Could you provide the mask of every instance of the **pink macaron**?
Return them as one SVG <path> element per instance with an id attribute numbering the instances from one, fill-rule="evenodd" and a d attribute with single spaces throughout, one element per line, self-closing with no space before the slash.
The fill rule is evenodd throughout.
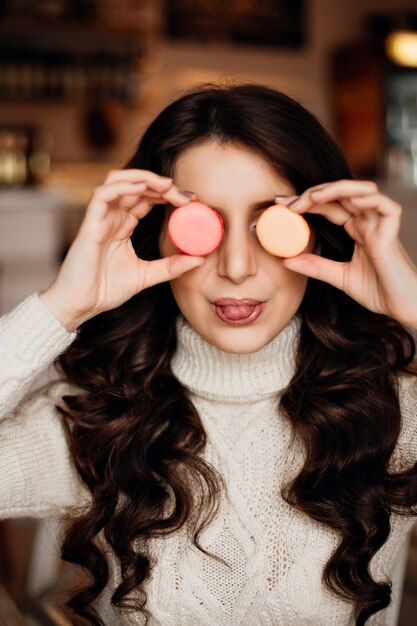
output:
<path id="1" fill-rule="evenodd" d="M 208 255 L 216 249 L 220 244 L 223 236 L 224 226 L 222 218 L 215 210 L 204 204 L 196 201 L 192 201 L 186 205 L 176 208 L 171 215 L 168 222 L 168 233 L 170 238 L 176 247 L 184 253 L 189 255 L 202 256 Z"/>

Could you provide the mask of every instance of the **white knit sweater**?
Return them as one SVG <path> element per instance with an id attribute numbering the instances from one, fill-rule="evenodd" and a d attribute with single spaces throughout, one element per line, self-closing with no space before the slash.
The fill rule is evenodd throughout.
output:
<path id="1" fill-rule="evenodd" d="M 272 342 L 252 355 L 233 355 L 222 352 L 205 342 L 181 317 L 178 322 L 178 348 L 172 363 L 174 373 L 186 388 L 201 417 L 208 436 L 205 458 L 223 474 L 227 487 L 218 515 L 201 536 L 201 543 L 208 551 L 223 557 L 229 568 L 191 546 L 185 531 L 151 541 L 150 548 L 157 562 L 146 588 L 152 626 L 346 626 L 354 624 L 353 607 L 332 594 L 320 581 L 323 567 L 338 542 L 336 533 L 288 506 L 280 497 L 280 489 L 302 467 L 303 451 L 299 443 L 291 444 L 289 423 L 278 411 L 278 395 L 288 384 L 294 372 L 294 356 L 299 336 L 300 318 L 296 315 Z M 67 333 L 34 293 L 11 312 L 0 319 L 0 513 L 2 517 L 28 516 L 59 517 L 72 507 L 89 501 L 73 467 L 55 404 L 71 388 L 58 382 L 47 394 L 44 389 L 28 392 L 30 386 L 75 337 L 77 333 Z M 403 429 L 392 462 L 392 469 L 408 466 L 417 460 L 417 385 L 414 379 L 404 376 L 400 382 Z M 393 515 L 391 536 L 371 562 L 371 572 L 379 579 L 395 575 L 396 559 L 414 519 Z M 140 614 L 111 611 L 104 599 L 101 605 L 106 626 L 143 624 Z M 385 611 L 367 623 L 392 626 Z M 117 566 L 114 566 L 113 585 L 117 583 Z"/>

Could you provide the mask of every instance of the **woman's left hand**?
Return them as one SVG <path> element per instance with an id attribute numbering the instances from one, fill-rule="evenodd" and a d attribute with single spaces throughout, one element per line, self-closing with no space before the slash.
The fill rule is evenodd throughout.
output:
<path id="1" fill-rule="evenodd" d="M 399 240 L 399 235 L 402 209 L 400 205 L 381 193 L 374 182 L 347 180 L 335 181 L 307 189 L 290 207 L 296 214 L 313 213 L 322 215 L 335 224 L 342 225 L 355 242 L 352 259 L 348 262 L 338 262 L 313 254 L 301 254 L 283 261 L 285 267 L 304 275 L 324 281 L 342 290 L 358 302 L 372 311 L 391 316 L 407 327 L 417 329 L 417 267 L 412 261 Z"/>

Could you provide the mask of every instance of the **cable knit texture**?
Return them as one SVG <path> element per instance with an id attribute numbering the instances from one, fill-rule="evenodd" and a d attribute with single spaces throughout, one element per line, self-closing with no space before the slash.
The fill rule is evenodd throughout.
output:
<path id="1" fill-rule="evenodd" d="M 280 489 L 300 470 L 303 460 L 303 451 L 299 443 L 291 444 L 291 428 L 278 409 L 279 397 L 292 378 L 301 319 L 295 315 L 276 338 L 258 352 L 248 355 L 226 354 L 203 340 L 181 317 L 177 322 L 178 348 L 172 362 L 173 372 L 186 388 L 202 419 L 209 440 L 203 456 L 225 477 L 227 492 L 222 494 L 219 514 L 201 536 L 202 547 L 224 559 L 229 567 L 202 553 L 191 545 L 184 530 L 164 538 L 150 539 L 149 548 L 156 563 L 146 587 L 151 618 L 149 626 L 339 626 L 354 625 L 353 606 L 332 594 L 321 582 L 323 567 L 340 539 L 336 533 L 288 506 L 280 497 Z M 69 457 L 61 424 L 54 405 L 68 388 L 59 382 L 47 396 L 42 389 L 21 401 L 22 393 L 39 373 L 71 342 L 74 336 L 61 327 L 34 294 L 11 313 L 0 320 L 0 348 L 3 358 L 0 381 L 0 400 L 3 418 L 0 431 L 0 510 L 3 517 L 30 513 L 41 516 L 58 516 L 72 506 L 85 503 L 87 497 L 79 482 Z M 403 376 L 399 382 L 404 426 L 392 462 L 392 468 L 406 467 L 417 460 L 417 384 L 411 377 Z M 398 578 L 398 555 L 414 520 L 393 515 L 391 536 L 371 562 L 371 571 L 377 579 Z M 107 626 L 141 625 L 145 622 L 139 613 L 115 611 L 109 607 L 110 588 L 97 605 Z M 368 621 L 371 625 L 394 626 L 386 611 Z M 118 567 L 112 559 L 112 585 L 119 583 Z"/>

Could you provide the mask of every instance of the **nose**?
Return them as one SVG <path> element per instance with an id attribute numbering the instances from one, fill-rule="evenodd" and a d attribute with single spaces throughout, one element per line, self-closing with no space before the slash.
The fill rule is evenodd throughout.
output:
<path id="1" fill-rule="evenodd" d="M 247 278 L 256 274 L 258 269 L 257 256 L 257 241 L 255 233 L 251 232 L 247 224 L 233 223 L 235 224 L 226 225 L 222 242 L 217 251 L 217 269 L 219 276 L 227 278 L 237 284 L 243 283 Z"/>

